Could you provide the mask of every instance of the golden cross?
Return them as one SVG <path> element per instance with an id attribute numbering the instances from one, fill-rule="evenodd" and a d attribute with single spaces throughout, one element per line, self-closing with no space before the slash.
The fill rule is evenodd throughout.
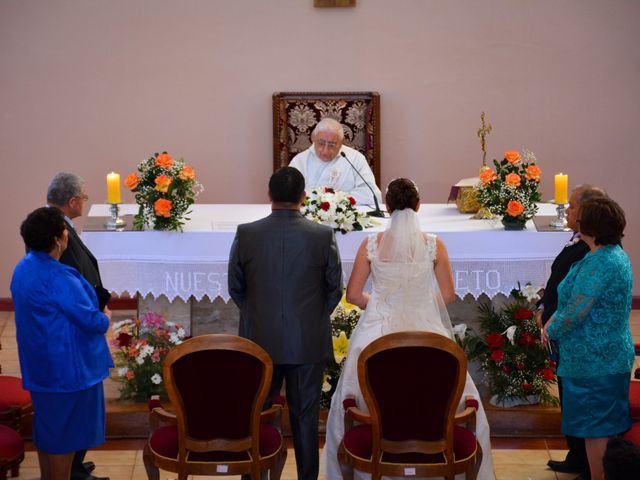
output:
<path id="1" fill-rule="evenodd" d="M 480 139 L 482 152 L 483 152 L 483 166 L 486 165 L 486 135 L 492 131 L 492 127 L 491 124 L 485 124 L 485 114 L 483 111 L 481 114 L 482 128 L 478 129 L 477 134 Z"/>

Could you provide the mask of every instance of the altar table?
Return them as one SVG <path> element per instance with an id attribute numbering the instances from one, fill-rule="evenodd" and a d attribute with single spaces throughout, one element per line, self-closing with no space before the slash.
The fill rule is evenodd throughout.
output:
<path id="1" fill-rule="evenodd" d="M 226 303 L 229 299 L 227 280 L 227 266 L 230 249 L 237 225 L 259 219 L 270 214 L 270 205 L 241 204 L 194 205 L 183 232 L 145 231 L 125 231 L 119 232 L 85 229 L 81 237 L 98 260 L 104 287 L 118 295 L 124 294 L 159 297 L 164 294 L 170 302 L 177 298 L 201 300 L 206 296 L 211 300 L 221 297 Z M 538 232 L 531 220 L 523 231 L 505 231 L 501 223 L 494 220 L 472 220 L 470 214 L 460 214 L 453 204 L 423 204 L 418 211 L 422 230 L 440 235 L 448 249 L 454 277 L 456 294 L 461 298 L 470 293 L 475 298 L 484 293 L 491 297 L 499 293 L 507 294 L 518 284 L 530 283 L 537 287 L 544 286 L 549 275 L 551 263 L 570 238 L 569 232 Z M 377 225 L 362 232 L 336 233 L 346 283 L 349 277 L 358 247 L 367 235 L 384 230 L 387 219 L 379 219 Z M 90 208 L 89 217 L 108 217 L 108 205 L 95 204 Z M 539 215 L 554 215 L 555 205 L 540 204 Z M 121 205 L 121 214 L 130 215 L 137 213 L 137 205 Z M 127 220 L 130 224 L 132 217 L 128 215 Z"/>

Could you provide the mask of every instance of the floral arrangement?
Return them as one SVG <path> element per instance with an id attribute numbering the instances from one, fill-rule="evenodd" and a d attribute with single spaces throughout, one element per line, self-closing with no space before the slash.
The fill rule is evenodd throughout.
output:
<path id="1" fill-rule="evenodd" d="M 166 320 L 160 315 L 150 312 L 137 319 L 128 319 L 114 323 L 112 329 L 115 337 L 111 344 L 116 349 L 114 357 L 116 380 L 121 382 L 120 393 L 122 399 L 134 399 L 138 401 L 146 401 L 153 395 L 165 395 L 165 389 L 162 377 L 162 366 L 167 353 L 176 345 L 180 344 L 185 338 L 185 330 L 178 324 Z"/>
<path id="2" fill-rule="evenodd" d="M 175 160 L 166 152 L 154 154 L 139 164 L 137 172 L 132 172 L 125 180 L 124 185 L 135 193 L 135 201 L 139 206 L 139 210 L 134 219 L 133 228 L 140 231 L 146 226 L 152 226 L 157 230 L 181 230 L 189 208 L 194 202 L 195 197 L 203 190 L 202 185 L 196 180 L 194 168 L 186 166 L 183 159 Z"/>
<path id="3" fill-rule="evenodd" d="M 349 339 L 362 313 L 360 308 L 347 302 L 343 294 L 343 298 L 331 315 L 334 359 L 329 361 L 325 369 L 321 397 L 321 407 L 329 409 L 332 396 L 335 390 L 344 365 L 348 349 Z"/>
<path id="4" fill-rule="evenodd" d="M 457 334 L 469 358 L 479 360 L 481 368 L 489 385 L 491 396 L 491 403 L 495 405 L 513 405 L 542 402 L 556 406 L 559 402 L 548 390 L 550 385 L 556 383 L 556 363 L 549 358 L 547 351 L 540 341 L 540 331 L 534 319 L 534 305 L 532 301 L 537 298 L 537 290 L 528 284 L 523 290 L 514 289 L 511 293 L 516 299 L 498 312 L 489 304 L 480 305 L 480 335 L 467 331 L 466 335 L 458 329 Z"/>
<path id="5" fill-rule="evenodd" d="M 358 211 L 355 206 L 356 202 L 355 198 L 344 192 L 337 191 L 329 187 L 319 187 L 308 192 L 304 203 L 301 210 L 303 215 L 307 218 L 315 222 L 330 226 L 336 231 L 340 231 L 344 234 L 354 230 L 359 231 L 372 225 L 370 217 L 365 213 Z"/>
<path id="6" fill-rule="evenodd" d="M 480 182 L 477 189 L 479 203 L 494 215 L 503 217 L 503 224 L 512 223 L 524 226 L 527 220 L 533 217 L 538 209 L 536 202 L 540 201 L 541 196 L 538 190 L 541 175 L 541 171 L 536 162 L 536 158 L 532 152 L 524 150 L 522 155 L 517 151 L 509 151 L 505 152 L 503 161 L 499 162 L 494 159 L 495 170 L 486 167 L 480 174 Z"/>

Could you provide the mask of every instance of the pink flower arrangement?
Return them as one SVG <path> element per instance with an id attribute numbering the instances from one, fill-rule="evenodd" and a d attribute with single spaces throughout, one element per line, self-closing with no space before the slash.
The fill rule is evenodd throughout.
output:
<path id="1" fill-rule="evenodd" d="M 116 365 L 114 378 L 121 382 L 120 393 L 122 399 L 134 399 L 140 401 L 146 401 L 153 395 L 165 395 L 165 390 L 162 375 L 162 364 L 168 352 L 176 345 L 180 344 L 185 338 L 185 330 L 178 324 L 168 321 L 162 316 L 152 312 L 148 312 L 139 318 L 129 319 L 114 323 L 112 327 L 114 335 L 112 346 L 116 349 L 114 353 L 114 360 Z"/>

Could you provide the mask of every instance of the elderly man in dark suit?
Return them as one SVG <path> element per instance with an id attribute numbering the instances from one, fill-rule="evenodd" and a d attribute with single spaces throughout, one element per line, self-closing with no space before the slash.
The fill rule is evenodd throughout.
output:
<path id="1" fill-rule="evenodd" d="M 304 177 L 296 168 L 284 167 L 272 174 L 269 184 L 269 194 L 272 204 L 272 215 L 255 222 L 239 226 L 230 253 L 228 279 L 230 295 L 240 310 L 239 335 L 252 340 L 264 348 L 272 358 L 274 367 L 270 396 L 279 392 L 285 381 L 299 480 L 317 480 L 319 467 L 318 421 L 321 389 L 325 364 L 332 354 L 330 315 L 342 296 L 343 285 L 340 258 L 333 230 L 305 219 L 299 211 L 305 197 Z"/>
<path id="2" fill-rule="evenodd" d="M 95 288 L 98 297 L 100 310 L 104 310 L 110 298 L 110 293 L 102 286 L 97 260 L 84 244 L 76 231 L 72 220 L 82 215 L 84 203 L 88 199 L 82 178 L 72 173 L 61 172 L 55 175 L 49 185 L 47 192 L 47 202 L 49 206 L 58 208 L 64 213 L 68 234 L 68 246 L 60 258 L 60 262 L 77 269 L 84 278 Z M 108 480 L 108 477 L 96 477 L 90 474 L 95 467 L 94 462 L 83 462 L 87 450 L 83 450 L 75 453 L 72 465 L 71 480 Z"/>
<path id="3" fill-rule="evenodd" d="M 588 185 L 580 185 L 573 190 L 569 200 L 569 206 L 567 210 L 567 225 L 574 232 L 569 242 L 556 258 L 551 266 L 551 273 L 544 290 L 544 296 L 538 303 L 538 309 L 536 313 L 537 324 L 542 328 L 556 311 L 558 298 L 557 288 L 569 271 L 572 265 L 583 258 L 590 250 L 588 245 L 580 239 L 579 224 L 580 207 L 583 202 L 590 198 L 606 196 L 605 192 L 601 188 Z M 567 435 L 566 439 L 569 450 L 564 461 L 548 460 L 548 466 L 555 472 L 580 473 L 576 480 L 590 479 L 589 466 L 586 454 L 584 439 Z M 552 344 L 552 355 L 558 355 L 558 345 Z M 559 379 L 559 393 L 562 394 L 562 388 L 561 379 Z M 559 363 L 559 358 L 555 357 Z"/>

